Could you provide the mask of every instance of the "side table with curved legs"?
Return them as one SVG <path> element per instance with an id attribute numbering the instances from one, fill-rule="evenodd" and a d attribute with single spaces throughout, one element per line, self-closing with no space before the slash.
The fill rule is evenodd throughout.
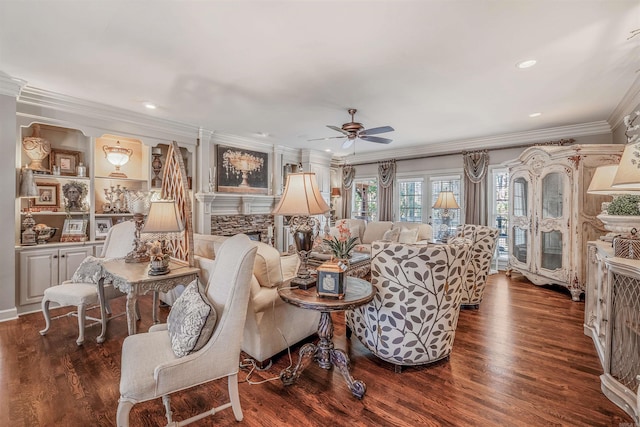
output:
<path id="1" fill-rule="evenodd" d="M 304 345 L 300 350 L 298 362 L 294 368 L 286 368 L 281 372 L 280 377 L 285 386 L 293 384 L 312 360 L 316 361 L 321 368 L 329 370 L 335 365 L 345 379 L 350 390 L 355 397 L 362 399 L 366 391 L 366 386 L 363 381 L 354 379 L 351 375 L 349 365 L 349 358 L 343 350 L 334 348 L 333 339 L 334 328 L 331 316 L 332 312 L 342 311 L 352 309 L 369 302 L 374 298 L 375 290 L 369 282 L 355 277 L 346 277 L 346 291 L 344 299 L 335 299 L 319 297 L 315 288 L 306 290 L 290 287 L 287 282 L 280 286 L 278 290 L 279 296 L 286 302 L 305 309 L 320 311 L 321 315 L 318 327 L 319 340 L 317 344 L 309 343 Z"/>

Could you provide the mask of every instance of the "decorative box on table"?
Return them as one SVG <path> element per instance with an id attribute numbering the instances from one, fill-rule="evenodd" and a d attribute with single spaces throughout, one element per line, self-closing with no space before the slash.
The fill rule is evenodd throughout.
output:
<path id="1" fill-rule="evenodd" d="M 317 274 L 317 296 L 343 299 L 345 294 L 345 272 L 348 267 L 345 263 L 338 261 L 330 261 L 322 264 L 316 268 Z"/>
<path id="2" fill-rule="evenodd" d="M 640 236 L 638 236 L 636 228 L 632 229 L 630 234 L 622 235 L 614 238 L 613 243 L 614 253 L 616 257 L 631 259 L 640 259 Z"/>

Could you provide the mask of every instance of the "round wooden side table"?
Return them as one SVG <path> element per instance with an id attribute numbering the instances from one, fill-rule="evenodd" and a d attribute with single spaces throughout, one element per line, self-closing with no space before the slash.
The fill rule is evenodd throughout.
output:
<path id="1" fill-rule="evenodd" d="M 320 311 L 321 315 L 318 327 L 319 340 L 317 344 L 307 343 L 300 349 L 298 362 L 294 368 L 286 368 L 280 373 L 280 378 L 286 386 L 293 384 L 313 359 L 324 369 L 330 369 L 335 365 L 343 376 L 350 390 L 355 397 L 361 400 L 367 390 L 364 381 L 354 379 L 351 375 L 349 368 L 349 358 L 343 350 L 334 348 L 333 339 L 334 330 L 331 313 L 352 309 L 367 303 L 373 299 L 375 290 L 369 282 L 355 277 L 346 277 L 346 291 L 343 299 L 333 299 L 318 296 L 315 288 L 304 290 L 289 286 L 289 283 L 285 283 L 278 288 L 278 294 L 286 302 L 305 309 Z"/>

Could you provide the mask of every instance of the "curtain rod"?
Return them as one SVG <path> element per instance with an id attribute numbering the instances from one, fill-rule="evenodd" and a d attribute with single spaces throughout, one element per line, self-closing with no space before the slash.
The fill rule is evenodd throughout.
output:
<path id="1" fill-rule="evenodd" d="M 536 146 L 562 146 L 572 144 L 576 139 L 571 138 L 569 139 L 563 139 L 556 141 L 550 141 L 541 143 L 527 144 L 521 144 L 477 150 L 466 150 L 450 152 L 406 158 L 395 158 L 396 162 L 413 160 L 440 157 L 468 153 L 472 153 L 478 151 L 493 151 L 517 148 L 526 148 Z M 353 166 L 357 166 L 375 164 L 377 164 L 381 161 L 369 161 L 371 162 L 352 163 L 341 165 L 344 166 L 348 165 Z"/>

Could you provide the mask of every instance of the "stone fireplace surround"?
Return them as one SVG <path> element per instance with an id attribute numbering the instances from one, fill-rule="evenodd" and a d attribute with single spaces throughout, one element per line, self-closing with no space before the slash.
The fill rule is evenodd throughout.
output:
<path id="1" fill-rule="evenodd" d="M 211 235 L 231 236 L 237 234 L 243 233 L 247 234 L 260 233 L 260 241 L 264 243 L 268 243 L 268 228 L 274 226 L 274 217 L 269 214 L 250 214 L 246 215 L 241 214 L 237 215 L 211 215 Z"/>

